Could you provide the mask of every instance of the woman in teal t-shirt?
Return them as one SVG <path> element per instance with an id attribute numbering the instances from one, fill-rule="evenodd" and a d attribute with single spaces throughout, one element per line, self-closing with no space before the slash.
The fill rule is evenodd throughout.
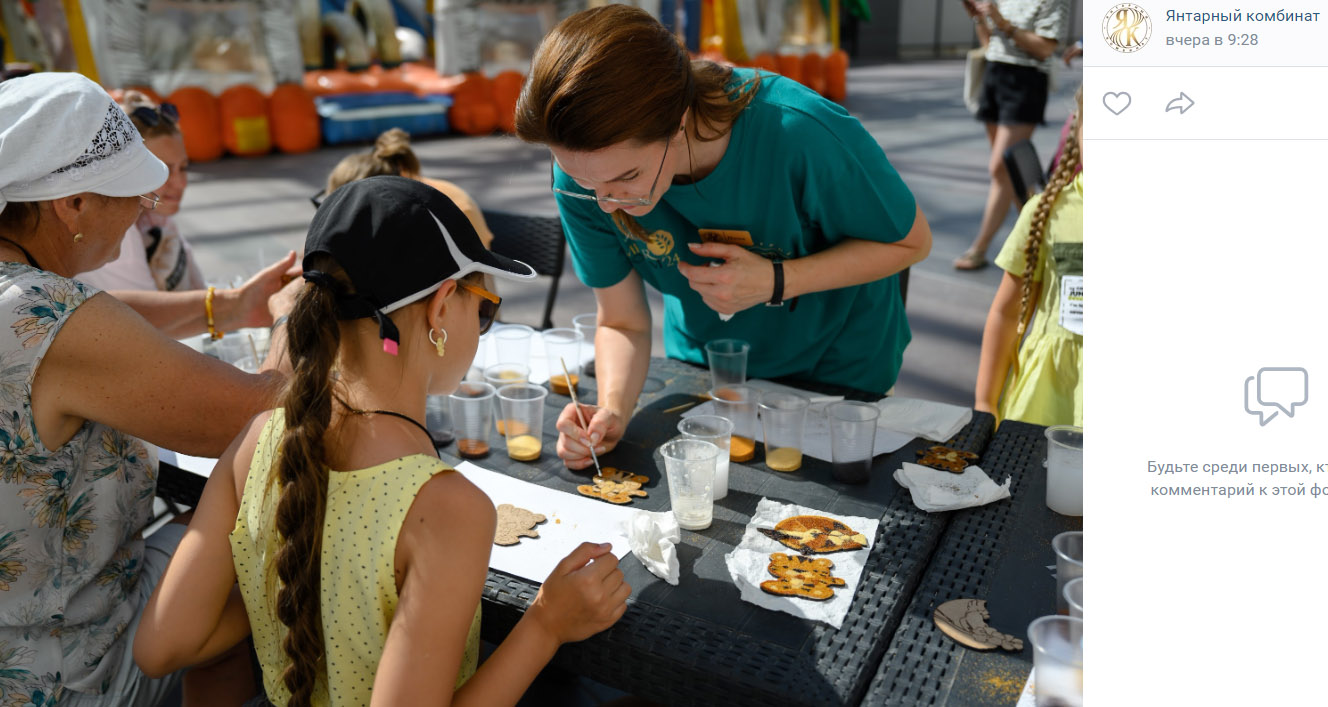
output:
<path id="1" fill-rule="evenodd" d="M 855 118 L 803 86 L 780 76 L 692 61 L 677 40 L 648 13 L 626 5 L 610 5 L 575 14 L 558 25 L 541 44 L 517 106 L 516 129 L 521 139 L 550 146 L 553 185 L 576 272 L 596 293 L 599 321 L 596 344 L 599 402 L 583 430 L 571 405 L 560 415 L 558 453 L 572 469 L 589 465 L 589 444 L 601 453 L 614 447 L 625 428 L 646 378 L 651 347 L 651 318 L 642 283 L 649 283 L 665 296 L 665 351 L 671 357 L 704 365 L 704 343 L 723 337 L 750 341 L 749 375 L 761 378 L 787 377 L 884 393 L 893 385 L 910 335 L 895 274 L 926 257 L 932 242 L 926 220 L 879 146 Z"/>

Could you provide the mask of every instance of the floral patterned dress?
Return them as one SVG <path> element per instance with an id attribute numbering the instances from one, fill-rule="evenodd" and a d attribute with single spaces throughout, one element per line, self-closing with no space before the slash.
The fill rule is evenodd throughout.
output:
<path id="1" fill-rule="evenodd" d="M 0 706 L 53 704 L 65 689 L 97 694 L 105 692 L 113 668 L 128 649 L 125 632 L 140 610 L 130 595 L 138 580 L 144 545 L 139 533 L 150 518 L 156 482 L 156 457 L 142 441 L 90 420 L 60 449 L 47 449 L 37 433 L 31 407 L 32 382 L 45 353 L 71 314 L 98 290 L 75 281 L 17 263 L 0 263 Z"/>

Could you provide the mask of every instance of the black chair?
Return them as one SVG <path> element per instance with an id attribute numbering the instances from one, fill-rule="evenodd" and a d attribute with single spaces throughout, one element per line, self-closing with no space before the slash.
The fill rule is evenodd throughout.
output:
<path id="1" fill-rule="evenodd" d="M 1003 155 L 1003 161 L 1012 182 L 1016 197 L 1020 205 L 1028 201 L 1031 196 L 1041 192 L 1047 186 L 1047 177 L 1033 144 L 1030 140 L 1025 139 L 1011 146 Z"/>
<path id="2" fill-rule="evenodd" d="M 486 211 L 482 214 L 494 238 L 490 248 L 494 252 L 532 265 L 537 274 L 551 278 L 542 318 L 539 328 L 544 329 L 553 327 L 551 316 L 564 266 L 566 245 L 560 220 L 557 216 L 532 216 L 499 211 Z"/>

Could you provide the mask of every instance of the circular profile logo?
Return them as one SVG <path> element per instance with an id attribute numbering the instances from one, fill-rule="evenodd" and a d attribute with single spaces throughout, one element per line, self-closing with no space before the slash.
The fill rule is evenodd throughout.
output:
<path id="1" fill-rule="evenodd" d="M 1131 3 L 1113 5 L 1107 13 L 1102 24 L 1102 32 L 1105 42 L 1113 49 L 1122 53 L 1132 53 L 1140 50 L 1146 45 L 1151 37 L 1152 23 L 1148 14 L 1141 6 Z"/>

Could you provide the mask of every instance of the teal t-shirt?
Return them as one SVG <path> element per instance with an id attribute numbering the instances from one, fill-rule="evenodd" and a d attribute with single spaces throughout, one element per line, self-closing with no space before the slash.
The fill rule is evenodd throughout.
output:
<path id="1" fill-rule="evenodd" d="M 665 296 L 664 344 L 669 357 L 705 365 L 704 343 L 718 338 L 739 338 L 751 343 L 748 370 L 750 378 L 792 377 L 883 393 L 894 385 L 910 335 L 896 276 L 861 285 L 799 296 L 796 308 L 754 306 L 723 323 L 676 268 L 680 259 L 697 265 L 709 261 L 692 254 L 686 244 L 701 242 L 698 228 L 748 232 L 753 243 L 747 248 L 766 257 L 791 260 L 819 252 L 849 237 L 890 243 L 903 239 L 911 229 L 917 212 L 914 198 L 871 135 L 844 109 L 791 80 L 763 72 L 755 98 L 734 122 L 729 145 L 715 171 L 691 185 L 670 185 L 654 209 L 636 220 L 651 237 L 647 244 L 622 233 L 594 201 L 556 197 L 574 266 L 583 283 L 597 289 L 618 284 L 633 269 Z M 561 189 L 588 193 L 555 166 L 555 184 Z M 733 78 L 737 84 L 751 79 L 755 70 L 736 69 Z"/>

